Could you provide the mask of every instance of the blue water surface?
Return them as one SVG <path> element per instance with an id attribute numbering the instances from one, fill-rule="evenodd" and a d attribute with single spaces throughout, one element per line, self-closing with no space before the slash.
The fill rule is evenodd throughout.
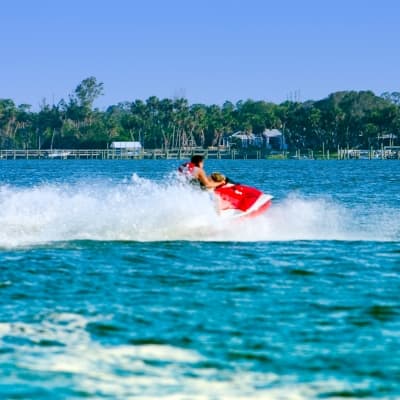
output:
<path id="1" fill-rule="evenodd" d="M 208 197 L 180 184 L 174 173 L 179 161 L 169 160 L 105 161 L 93 160 L 0 161 L 0 398 L 9 399 L 135 399 L 337 399 L 341 398 L 400 399 L 400 163 L 395 160 L 318 161 L 208 160 L 205 169 L 223 171 L 233 179 L 273 194 L 274 203 L 265 215 L 251 221 L 221 224 Z"/>

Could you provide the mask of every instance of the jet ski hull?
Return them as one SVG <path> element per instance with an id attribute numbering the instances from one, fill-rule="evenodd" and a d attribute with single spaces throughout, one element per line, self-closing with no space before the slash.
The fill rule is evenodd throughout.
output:
<path id="1" fill-rule="evenodd" d="M 215 189 L 214 192 L 216 199 L 218 212 L 221 217 L 230 219 L 241 218 L 254 218 L 264 213 L 272 205 L 272 196 L 266 194 L 255 188 L 239 184 L 234 184 L 228 183 Z"/>

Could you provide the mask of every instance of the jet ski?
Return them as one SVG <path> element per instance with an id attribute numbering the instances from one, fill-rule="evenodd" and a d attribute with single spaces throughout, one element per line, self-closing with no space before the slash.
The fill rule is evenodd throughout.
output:
<path id="1" fill-rule="evenodd" d="M 248 186 L 235 182 L 221 174 L 217 172 L 213 172 L 210 177 L 214 182 L 221 182 L 221 185 L 216 187 L 213 191 L 213 194 L 215 199 L 217 211 L 221 218 L 234 219 L 238 218 L 240 219 L 257 217 L 266 211 L 271 205 L 273 197 L 253 187 Z"/>
<path id="2" fill-rule="evenodd" d="M 217 211 L 220 216 L 227 219 L 246 218 L 251 218 L 256 217 L 264 213 L 272 205 L 272 196 L 264 193 L 256 188 L 228 181 L 226 183 L 214 189 L 213 193 L 216 201 Z"/>
<path id="3" fill-rule="evenodd" d="M 210 190 L 215 200 L 218 215 L 223 218 L 232 219 L 252 218 L 258 216 L 266 211 L 270 206 L 272 202 L 272 196 L 261 191 L 255 188 L 237 183 L 217 172 L 213 172 L 210 177 L 214 182 L 221 182 L 220 186 Z M 193 163 L 183 163 L 178 169 L 179 173 L 186 178 L 188 182 L 199 184 L 197 179 L 193 179 L 193 171 L 195 167 Z"/>

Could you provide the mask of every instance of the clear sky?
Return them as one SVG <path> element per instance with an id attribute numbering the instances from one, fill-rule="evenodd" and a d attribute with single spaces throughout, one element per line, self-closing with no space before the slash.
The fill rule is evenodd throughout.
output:
<path id="1" fill-rule="evenodd" d="M 300 100 L 324 98 L 331 92 L 342 90 L 372 90 L 378 94 L 387 91 L 400 91 L 400 0 L 213 0 L 106 0 L 5 0 L 0 2 L 0 98 L 12 98 L 17 104 L 27 103 L 36 108 L 44 97 L 50 104 L 68 96 L 85 77 L 94 76 L 104 84 L 105 95 L 95 104 L 102 109 L 109 105 L 155 95 L 161 98 L 184 95 L 191 103 L 221 104 L 226 100 L 253 99 L 280 102 L 296 95 Z"/>

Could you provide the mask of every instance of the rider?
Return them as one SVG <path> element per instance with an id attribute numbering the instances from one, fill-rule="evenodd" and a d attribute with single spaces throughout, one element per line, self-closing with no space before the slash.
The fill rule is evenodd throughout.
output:
<path id="1" fill-rule="evenodd" d="M 191 179 L 194 179 L 199 182 L 202 187 L 208 189 L 213 189 L 221 185 L 225 184 L 225 180 L 217 182 L 213 180 L 207 176 L 204 170 L 204 159 L 202 155 L 193 155 L 191 159 L 190 163 L 186 163 L 179 167 L 179 171 L 185 173 L 190 176 Z"/>

